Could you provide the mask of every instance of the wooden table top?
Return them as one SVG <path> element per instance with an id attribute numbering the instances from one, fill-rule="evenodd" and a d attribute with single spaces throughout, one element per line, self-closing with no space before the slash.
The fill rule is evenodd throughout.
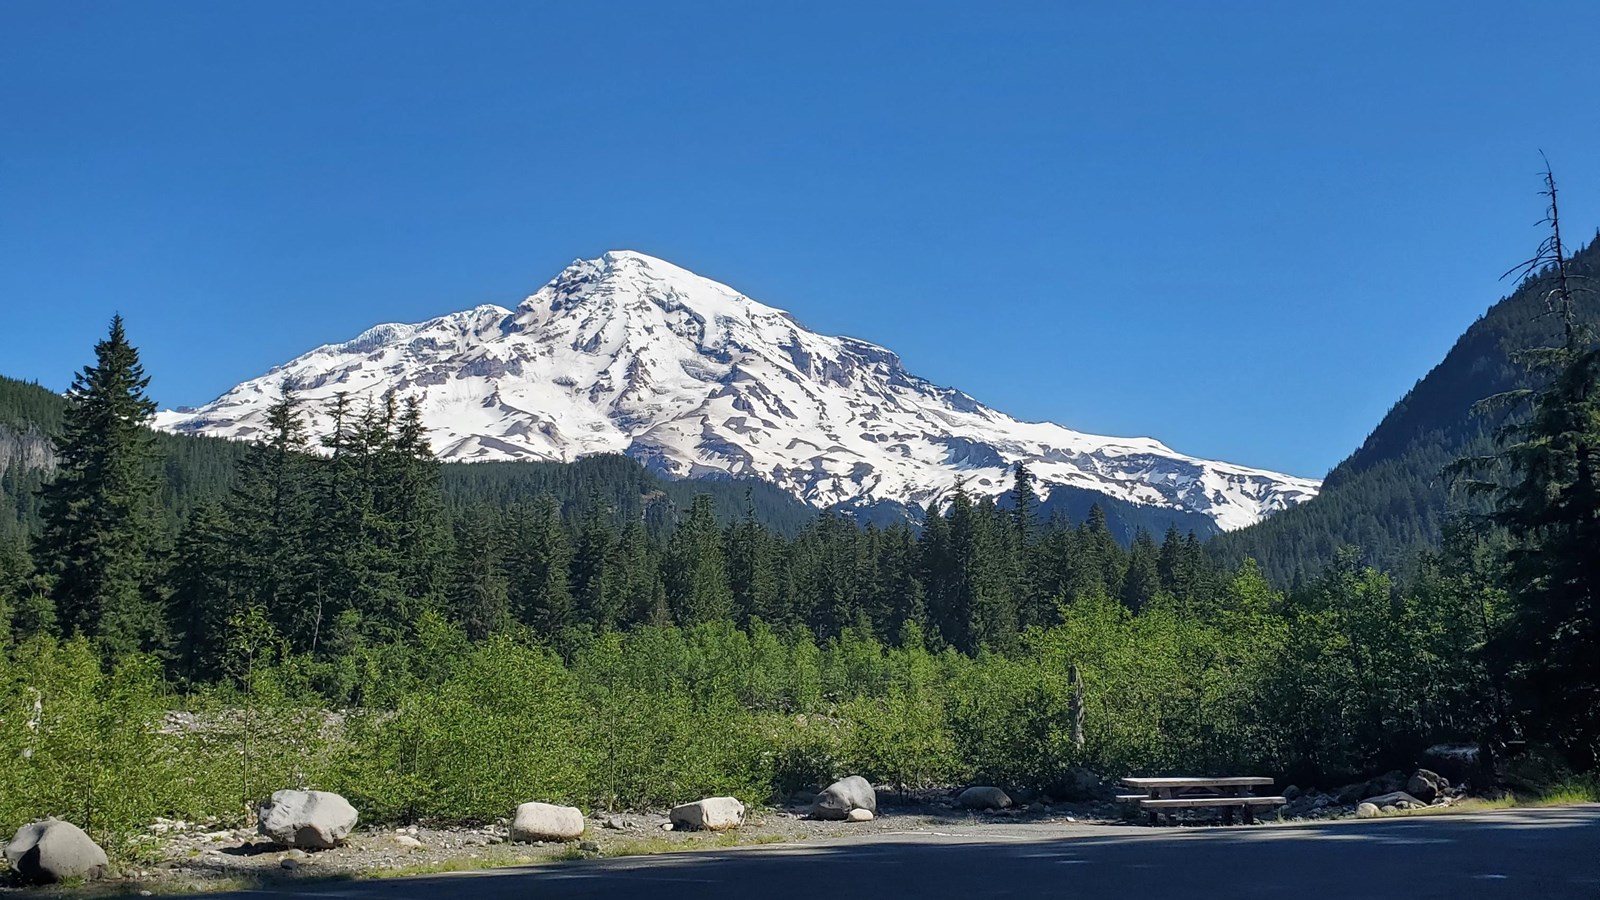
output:
<path id="1" fill-rule="evenodd" d="M 1123 778 L 1120 782 L 1131 787 L 1148 789 L 1153 788 L 1214 787 L 1231 786 L 1255 786 L 1270 785 L 1274 783 L 1274 778 L 1258 776 L 1233 776 L 1208 778 L 1198 777 L 1169 777 Z"/>

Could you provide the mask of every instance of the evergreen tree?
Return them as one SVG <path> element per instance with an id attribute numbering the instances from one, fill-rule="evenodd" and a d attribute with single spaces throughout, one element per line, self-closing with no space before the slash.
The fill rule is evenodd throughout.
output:
<path id="1" fill-rule="evenodd" d="M 162 646 L 166 638 L 164 616 L 153 586 L 160 491 L 152 433 L 147 428 L 156 406 L 144 393 L 148 385 L 137 351 L 128 341 L 121 316 L 113 317 L 107 338 L 95 345 L 96 364 L 84 368 L 73 381 L 61 434 L 55 441 L 59 469 L 43 492 L 44 527 L 35 554 L 41 569 L 49 576 L 60 625 L 67 633 L 94 636 L 109 650 L 118 652 Z"/>
<path id="2" fill-rule="evenodd" d="M 1135 615 L 1147 608 L 1155 599 L 1161 588 L 1161 582 L 1158 572 L 1159 550 L 1148 531 L 1139 529 L 1127 558 L 1128 566 L 1122 582 L 1121 602 Z"/>
<path id="3" fill-rule="evenodd" d="M 570 588 L 572 549 L 567 531 L 561 520 L 559 504 L 551 497 L 546 496 L 539 499 L 532 508 L 523 507 L 513 511 L 508 518 L 510 526 L 505 553 L 510 602 L 522 622 L 548 640 L 559 640 L 567 629 L 576 624 L 575 607 Z"/>
<path id="4" fill-rule="evenodd" d="M 1502 428 L 1500 452 L 1489 458 L 1463 461 L 1462 469 L 1493 467 L 1503 479 L 1474 484 L 1493 493 L 1495 508 L 1490 520 L 1506 530 L 1505 576 L 1513 610 L 1496 647 L 1523 724 L 1535 736 L 1562 745 L 1577 764 L 1586 769 L 1600 763 L 1600 470 L 1600 349 L 1579 317 L 1577 298 L 1561 232 L 1555 180 L 1547 169 L 1545 180 L 1550 235 L 1522 269 L 1527 275 L 1545 269 L 1552 285 L 1548 296 L 1563 326 L 1560 345 L 1523 354 L 1523 360 L 1553 375 L 1542 388 L 1516 391 L 1497 398 L 1501 403 L 1524 402 L 1531 408 L 1527 419 Z"/>
<path id="5" fill-rule="evenodd" d="M 312 506 L 308 444 L 297 398 L 285 383 L 278 398 L 268 410 L 266 438 L 253 444 L 238 467 L 238 475 L 226 511 L 231 546 L 232 582 L 239 588 L 238 609 L 260 608 L 281 635 L 294 637 L 301 647 L 308 646 L 315 623 L 315 608 L 304 602 L 311 569 L 310 549 Z M 206 519 L 191 519 L 190 525 L 210 528 L 224 520 L 221 511 L 208 509 Z M 232 612 L 225 612 L 216 623 L 225 623 Z"/>
<path id="6" fill-rule="evenodd" d="M 171 604 L 178 650 L 176 662 L 178 670 L 186 681 L 193 683 L 213 680 L 223 674 L 220 665 L 228 646 L 228 622 L 243 609 L 236 574 L 242 575 L 248 585 L 249 575 L 236 564 L 230 543 L 236 531 L 219 503 L 203 503 L 194 510 L 178 538 L 175 563 L 171 578 Z"/>
<path id="7" fill-rule="evenodd" d="M 692 502 L 687 516 L 672 535 L 667 550 L 664 575 L 668 601 L 678 622 L 685 625 L 728 619 L 733 615 L 733 598 L 727 572 L 721 528 L 718 526 L 711 498 L 701 494 Z"/>
<path id="8" fill-rule="evenodd" d="M 572 591 L 576 602 L 578 619 L 604 630 L 615 629 L 625 614 L 625 576 L 618 534 L 609 519 L 601 498 L 597 492 L 591 494 L 587 510 L 578 531 L 572 564 Z"/>
<path id="9" fill-rule="evenodd" d="M 730 528 L 728 539 L 728 565 L 734 608 L 741 623 L 746 625 L 757 620 L 772 623 L 782 622 L 786 616 L 779 604 L 777 574 L 771 535 L 756 517 L 753 503 L 747 505 L 745 517 Z"/>
<path id="10" fill-rule="evenodd" d="M 497 536 L 495 517 L 486 509 L 476 509 L 456 522 L 454 550 L 451 560 L 449 579 L 449 607 L 453 618 L 460 623 L 470 640 L 482 641 L 509 628 L 512 622 L 508 579 L 504 573 L 501 546 Z"/>

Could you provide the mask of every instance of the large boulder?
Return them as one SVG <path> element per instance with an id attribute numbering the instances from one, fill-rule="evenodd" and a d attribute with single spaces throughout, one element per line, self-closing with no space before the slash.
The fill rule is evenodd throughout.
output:
<path id="1" fill-rule="evenodd" d="M 340 844 L 357 824 L 359 816 L 354 807 L 342 796 L 329 792 L 309 790 L 279 790 L 258 807 L 258 829 L 261 834 L 279 845 L 302 849 L 330 849 Z"/>
<path id="2" fill-rule="evenodd" d="M 978 810 L 996 810 L 1008 808 L 1012 805 L 1012 799 L 1000 788 L 989 786 L 974 786 L 967 789 L 959 795 L 958 802 L 963 808 Z"/>
<path id="3" fill-rule="evenodd" d="M 1427 769 L 1418 769 L 1408 781 L 1405 790 L 1420 800 L 1426 803 L 1433 803 L 1449 790 L 1450 785 L 1444 777 Z"/>
<path id="4" fill-rule="evenodd" d="M 852 810 L 862 809 L 875 814 L 877 810 L 877 798 L 875 789 L 864 777 L 852 775 L 835 782 L 817 795 L 813 807 L 813 816 L 818 819 L 833 820 L 845 820 Z"/>
<path id="5" fill-rule="evenodd" d="M 730 797 L 715 797 L 677 806 L 670 811 L 669 819 L 674 830 L 708 830 L 717 831 L 733 829 L 741 825 L 744 819 L 745 807 L 738 799 Z"/>
<path id="6" fill-rule="evenodd" d="M 1443 743 L 1431 746 L 1424 752 L 1420 761 L 1427 769 L 1438 773 L 1453 784 L 1484 781 L 1480 763 L 1480 749 L 1477 744 Z"/>
<path id="7" fill-rule="evenodd" d="M 4 849 L 4 854 L 13 869 L 23 880 L 34 883 L 52 883 L 71 878 L 95 879 L 103 875 L 108 864 L 106 853 L 81 829 L 71 823 L 53 818 L 48 818 L 39 822 L 23 825 Z"/>
<path id="8" fill-rule="evenodd" d="M 527 802 L 518 806 L 509 830 L 509 839 L 514 842 L 563 842 L 577 840 L 584 832 L 586 825 L 582 812 L 574 807 L 557 805 L 540 802 Z"/>

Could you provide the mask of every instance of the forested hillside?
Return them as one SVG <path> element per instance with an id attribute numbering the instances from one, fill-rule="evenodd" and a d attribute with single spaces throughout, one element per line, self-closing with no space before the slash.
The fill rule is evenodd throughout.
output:
<path id="1" fill-rule="evenodd" d="M 753 479 L 678 481 L 660 478 L 626 456 L 602 455 L 569 463 L 455 463 L 440 467 L 444 501 L 453 509 L 476 505 L 503 507 L 549 495 L 560 501 L 565 518 L 576 519 L 593 499 L 602 501 L 616 523 L 637 519 L 645 521 L 654 534 L 661 536 L 698 495 L 707 494 L 720 521 L 730 522 L 749 513 L 776 532 L 791 535 L 815 517 L 817 511 L 768 483 Z M 51 437 L 60 431 L 66 399 L 38 385 L 0 376 L 0 536 L 36 531 L 40 524 L 38 492 L 55 460 Z M 206 437 L 155 432 L 155 445 L 164 465 L 163 520 L 173 533 L 198 501 L 226 496 L 237 465 L 249 447 L 245 443 Z"/>
<path id="2" fill-rule="evenodd" d="M 1216 537 L 1208 545 L 1220 560 L 1230 564 L 1253 556 L 1272 580 L 1281 584 L 1326 566 L 1342 546 L 1358 547 L 1366 560 L 1388 570 L 1404 569 L 1421 549 L 1438 546 L 1444 524 L 1452 512 L 1484 512 L 1483 502 L 1452 490 L 1444 469 L 1458 458 L 1492 453 L 1494 432 L 1505 420 L 1505 413 L 1474 409 L 1480 401 L 1509 390 L 1535 387 L 1540 381 L 1512 359 L 1519 350 L 1556 344 L 1563 328 L 1548 299 L 1554 286 L 1554 273 L 1547 267 L 1493 306 L 1464 333 L 1444 359 L 1395 405 L 1356 451 L 1331 471 L 1316 498 L 1248 528 Z M 1578 287 L 1576 310 L 1580 323 L 1600 323 L 1600 258 L 1600 240 L 1573 255 L 1569 268 Z"/>

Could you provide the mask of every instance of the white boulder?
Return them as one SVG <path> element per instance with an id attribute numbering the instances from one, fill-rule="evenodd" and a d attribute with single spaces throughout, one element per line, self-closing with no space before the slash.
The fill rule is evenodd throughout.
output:
<path id="1" fill-rule="evenodd" d="M 52 818 L 21 826 L 11 841 L 5 845 L 4 855 L 20 878 L 31 883 L 52 883 L 71 878 L 95 879 L 104 874 L 108 861 L 105 852 L 81 829 L 72 823 Z"/>
<path id="2" fill-rule="evenodd" d="M 854 808 L 849 811 L 846 818 L 851 822 L 867 822 L 872 821 L 875 817 L 874 813 L 870 810 L 863 808 Z"/>
<path id="3" fill-rule="evenodd" d="M 530 802 L 519 805 L 509 831 L 510 841 L 517 842 L 571 841 L 580 838 L 586 828 L 583 813 L 575 807 L 557 805 L 540 802 Z"/>
<path id="4" fill-rule="evenodd" d="M 741 801 L 731 797 L 714 797 L 674 807 L 668 816 L 674 830 L 711 830 L 716 831 L 732 829 L 743 824 L 745 808 Z"/>
<path id="5" fill-rule="evenodd" d="M 307 790 L 279 790 L 258 807 L 258 832 L 281 846 L 305 849 L 331 849 L 343 841 L 358 822 L 359 816 L 356 810 L 344 797 L 330 792 Z"/>
<path id="6" fill-rule="evenodd" d="M 876 790 L 864 777 L 852 775 L 835 782 L 817 795 L 813 808 L 813 816 L 818 819 L 833 820 L 845 820 L 851 811 L 861 809 L 875 814 L 877 809 Z"/>

